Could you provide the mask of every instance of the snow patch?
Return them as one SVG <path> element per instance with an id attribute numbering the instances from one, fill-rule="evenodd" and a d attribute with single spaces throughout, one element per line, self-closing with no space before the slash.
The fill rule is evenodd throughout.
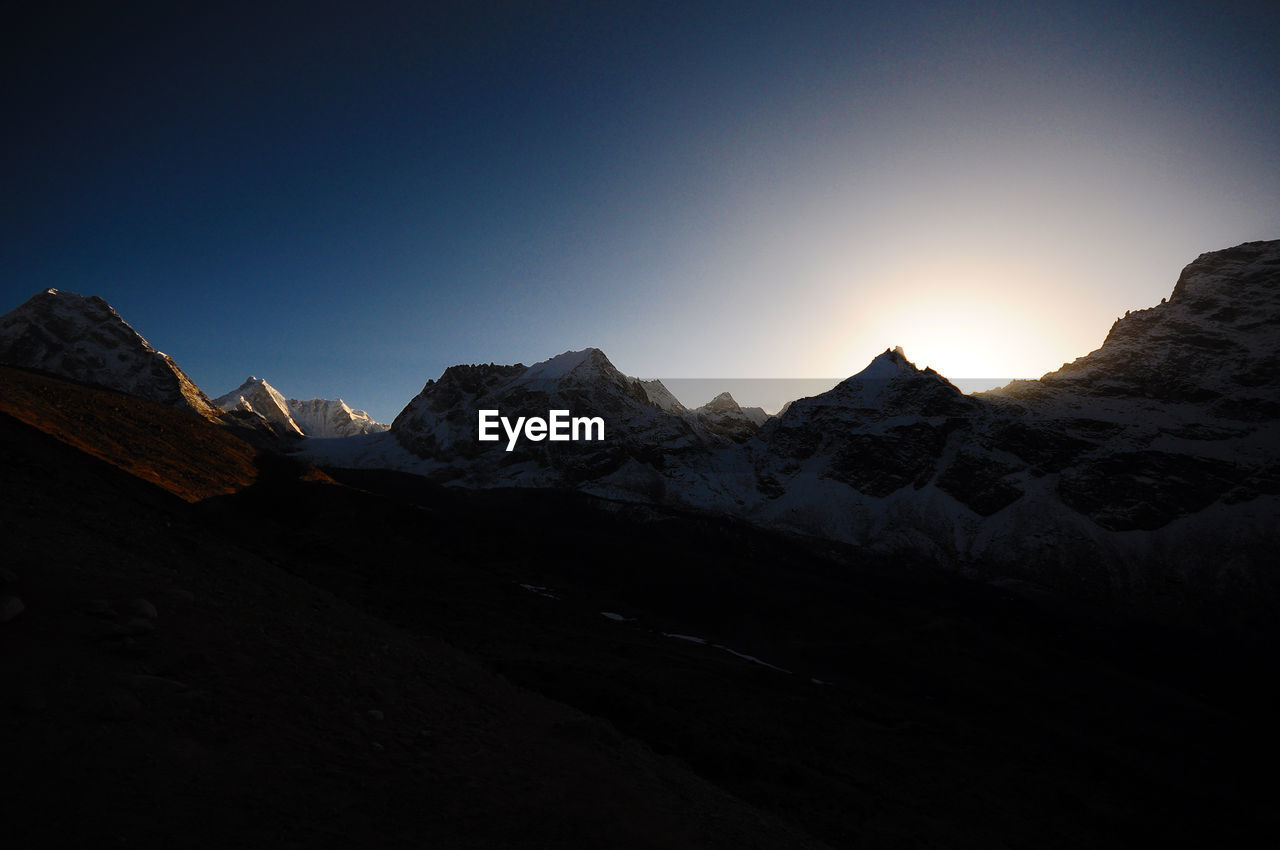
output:
<path id="1" fill-rule="evenodd" d="M 519 586 L 533 593 L 552 599 L 560 600 L 559 596 L 551 592 L 551 588 L 525 583 L 519 583 Z"/>

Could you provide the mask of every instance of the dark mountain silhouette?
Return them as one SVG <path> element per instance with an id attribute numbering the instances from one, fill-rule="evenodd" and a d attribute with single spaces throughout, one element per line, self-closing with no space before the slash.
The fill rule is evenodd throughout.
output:
<path id="1" fill-rule="evenodd" d="M 423 389 L 387 434 L 302 442 L 307 457 L 329 456 L 324 470 L 169 396 L 147 399 L 106 388 L 107 379 L 47 346 L 34 368 L 0 367 L 0 509 L 6 540 L 0 571 L 0 691 L 10 751 L 7 832 L 17 847 L 105 843 L 136 847 L 294 846 L 987 847 L 1244 846 L 1280 825 L 1257 767 L 1275 757 L 1273 722 L 1257 681 L 1277 649 L 1267 555 L 1274 529 L 1277 242 L 1207 254 L 1187 268 L 1167 304 L 1120 319 L 1100 350 L 1041 379 L 970 397 L 892 349 L 828 393 L 798 401 L 737 442 L 588 349 L 535 365 L 454 367 Z M 470 438 L 480 403 L 541 415 L 555 405 L 604 416 L 613 445 L 532 444 L 482 455 Z M 8 339 L 61 339 L 7 323 Z"/>

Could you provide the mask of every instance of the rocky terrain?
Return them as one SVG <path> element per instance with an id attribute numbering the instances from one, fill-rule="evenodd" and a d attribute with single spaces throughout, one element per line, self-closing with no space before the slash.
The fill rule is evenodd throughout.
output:
<path id="1" fill-rule="evenodd" d="M 462 487 L 570 488 L 601 497 L 699 510 L 881 552 L 923 557 L 957 571 L 1054 591 L 1187 624 L 1211 622 L 1247 630 L 1266 627 L 1280 584 L 1261 564 L 1280 540 L 1273 518 L 1280 505 L 1280 243 L 1263 241 L 1203 255 L 1185 269 L 1165 303 L 1121 317 L 1098 350 L 1036 380 L 967 397 L 935 371 L 917 369 L 901 349 L 887 350 L 862 371 L 825 393 L 791 402 L 774 418 L 722 394 L 696 410 L 687 409 L 659 382 L 626 377 L 598 348 L 565 353 L 535 365 L 456 365 L 429 382 L 386 429 L 341 401 L 288 399 L 257 377 L 212 403 L 169 358 L 156 352 L 103 301 L 49 290 L 0 319 L 0 359 L 219 418 L 259 445 L 295 451 L 322 467 L 401 470 Z M 577 442 L 476 440 L 480 409 L 493 409 L 514 420 L 559 409 L 603 419 L 606 439 Z"/>
<path id="2" fill-rule="evenodd" d="M 693 412 L 705 427 L 739 442 L 744 441 L 754 434 L 770 418 L 761 407 L 742 408 L 729 392 L 725 392 L 718 395 L 705 405 L 696 408 Z"/>
<path id="3" fill-rule="evenodd" d="M 0 577 L 0 710 L 10 737 L 7 833 L 17 846 L 220 847 L 224 846 L 543 847 L 1095 846 L 1237 846 L 1280 825 L 1250 766 L 1271 758 L 1270 714 L 1256 699 L 1256 672 L 1275 647 L 1166 632 L 956 577 L 925 561 L 806 541 L 700 513 L 601 501 L 572 491 L 463 489 L 381 470 L 336 472 L 338 481 L 179 409 L 11 367 L 0 372 L 0 516 L 5 520 L 6 558 Z M 239 471 L 202 495 L 192 485 L 216 469 Z"/>
<path id="4" fill-rule="evenodd" d="M 37 294 L 16 309 L 0 317 L 0 363 L 41 370 L 186 409 L 206 418 L 215 418 L 221 412 L 168 355 L 158 352 L 117 314 L 103 299 L 50 289 Z"/>
<path id="5" fill-rule="evenodd" d="M 1276 755 L 1269 707 L 1256 694 L 1280 639 L 1274 619 L 1280 339 L 1280 242 L 1207 253 L 1186 268 L 1166 303 L 1119 319 L 1100 349 L 1042 378 L 971 397 L 891 348 L 858 374 L 763 421 L 727 395 L 689 411 L 658 383 L 627 378 L 597 349 L 566 353 L 539 364 L 453 366 L 408 404 L 387 433 L 265 440 L 253 423 L 316 428 L 264 380 L 237 389 L 224 415 L 99 299 L 46 292 L 1 319 L 0 469 L 5 558 L 0 565 L 0 701 L 13 777 L 5 830 L 17 846 L 739 847 L 1246 846 L 1280 826 L 1259 769 Z M 477 443 L 477 409 L 519 417 L 561 408 L 605 418 L 606 441 Z"/>
<path id="6" fill-rule="evenodd" d="M 306 452 L 314 461 L 333 466 L 400 469 L 471 486 L 571 487 L 602 496 L 700 509 L 745 518 L 757 524 L 889 552 L 910 553 L 996 580 L 1014 580 L 1187 623 L 1228 620 L 1245 630 L 1264 627 L 1280 587 L 1262 563 L 1280 535 L 1272 519 L 1280 509 L 1280 243 L 1267 241 L 1203 255 L 1185 269 L 1167 302 L 1120 318 L 1099 350 L 1035 381 L 1020 381 L 996 391 L 966 397 L 940 374 L 915 368 L 901 349 L 890 350 L 829 392 L 793 401 L 776 418 L 740 408 L 727 393 L 695 411 L 686 410 L 659 382 L 640 382 L 620 374 L 600 351 L 570 352 L 537 365 L 454 367 L 424 389 L 391 426 L 399 452 L 359 442 Z M 603 444 L 528 444 L 514 454 L 474 439 L 476 412 L 484 406 L 533 416 L 555 406 L 605 417 L 609 440 Z"/>
<path id="7" fill-rule="evenodd" d="M 693 416 L 669 412 L 650 401 L 650 394 L 640 382 L 619 372 L 600 350 L 568 352 L 533 366 L 451 366 L 438 380 L 430 381 L 393 421 L 389 435 L 414 458 L 409 465 L 437 480 L 476 486 L 595 486 L 636 494 L 653 501 L 662 501 L 665 485 L 663 470 L 698 464 L 712 449 L 729 441 L 703 425 Z M 586 442 L 521 442 L 510 452 L 504 442 L 482 443 L 477 440 L 477 416 L 480 409 L 497 409 L 506 417 L 546 416 L 551 409 L 565 409 L 576 415 L 601 416 L 605 423 L 605 440 Z"/>
<path id="8" fill-rule="evenodd" d="M 514 685 L 483 661 L 450 645 L 459 635 L 427 635 L 425 620 L 405 628 L 372 613 L 357 594 L 319 580 L 337 561 L 318 553 L 364 547 L 379 524 L 395 528 L 393 547 L 416 535 L 409 510 L 386 516 L 387 506 L 258 450 L 195 417 L 131 397 L 117 395 L 118 432 L 81 432 L 80 445 L 97 447 L 94 457 L 45 428 L 53 405 L 75 416 L 103 405 L 105 391 L 6 368 L 0 376 L 0 476 L 6 552 L 0 578 L 0 712 L 6 732 L 7 775 L 5 834 L 12 847 L 102 846 L 151 848 L 421 846 L 819 847 L 821 843 L 699 778 L 675 758 L 661 756 L 597 718 Z M 200 477 L 199 455 L 219 457 L 229 467 L 236 452 L 254 459 L 230 502 L 206 497 L 198 507 L 145 480 L 144 461 L 169 450 L 150 436 L 172 428 L 192 429 L 193 451 L 168 457 L 174 476 Z M 276 513 L 315 486 L 330 535 L 301 531 L 302 517 Z M 505 587 L 485 577 L 456 587 L 453 602 L 463 607 Z M 435 558 L 417 558 L 413 566 L 447 582 Z M 16 406 L 38 426 L 13 417 Z"/>

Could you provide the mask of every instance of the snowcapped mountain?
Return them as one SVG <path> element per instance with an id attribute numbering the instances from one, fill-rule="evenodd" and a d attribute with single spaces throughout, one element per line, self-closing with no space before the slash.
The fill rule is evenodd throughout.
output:
<path id="1" fill-rule="evenodd" d="M 387 428 L 340 401 L 289 399 L 257 377 L 212 403 L 168 357 L 156 351 L 103 301 L 48 289 L 0 319 L 0 360 L 168 403 L 229 424 L 257 424 L 303 444 L 302 455 L 322 464 L 399 469 L 470 487 L 570 487 L 611 498 L 676 505 L 738 516 L 761 525 L 887 551 L 912 553 L 996 578 L 1010 577 L 1125 600 L 1280 597 L 1280 583 L 1258 565 L 1280 542 L 1274 517 L 1280 513 L 1280 241 L 1247 244 L 1201 256 L 1184 269 L 1167 301 L 1118 319 L 1099 349 L 1035 380 L 967 397 L 934 370 L 916 368 L 900 348 L 886 350 L 860 372 L 823 394 L 790 402 L 775 418 L 741 406 L 726 392 L 696 410 L 688 410 L 660 383 L 623 375 L 598 348 L 570 351 L 536 364 L 454 366 L 426 385 Z M 557 410 L 602 425 L 603 437 L 558 442 L 524 426 Z M 478 439 L 484 409 L 495 415 L 490 440 Z"/>
<path id="2" fill-rule="evenodd" d="M 1101 348 L 1034 382 L 1016 382 L 996 392 L 1005 396 L 1046 401 L 1064 392 L 1079 396 L 1144 398 L 1172 404 L 1191 402 L 1208 404 L 1212 415 L 1251 421 L 1280 413 L 1272 406 L 1280 376 L 1280 335 L 1275 328 L 1280 312 L 1280 242 L 1252 242 L 1201 256 L 1184 268 L 1169 298 L 1153 308 L 1128 312 L 1115 322 Z"/>
<path id="3" fill-rule="evenodd" d="M 998 423 L 1008 434 L 1004 442 L 1018 457 L 1041 468 L 1060 467 L 1057 492 L 1065 503 L 1111 530 L 1155 529 L 1218 504 L 1237 505 L 1280 492 L 1280 266 L 1280 242 L 1258 242 L 1203 255 L 1184 269 L 1170 298 L 1153 308 L 1130 312 L 1114 324 L 1101 348 L 1036 381 L 1016 382 L 980 396 L 999 410 Z"/>
<path id="4" fill-rule="evenodd" d="M 376 443 L 316 461 L 406 469 L 473 486 L 570 486 L 615 498 L 668 503 L 739 516 L 761 525 L 890 552 L 906 552 L 997 580 L 1013 579 L 1145 608 L 1218 605 L 1246 606 L 1280 597 L 1280 580 L 1262 566 L 1280 541 L 1280 328 L 1280 240 L 1205 254 L 1186 267 L 1166 301 L 1117 320 L 1100 349 L 1040 378 L 968 397 L 933 369 L 918 370 L 900 348 L 886 350 L 863 370 L 824 394 L 796 400 L 757 427 L 726 393 L 694 412 L 685 409 L 660 386 L 623 377 L 597 349 L 567 353 L 535 366 L 456 366 L 425 387 L 391 427 L 396 444 Z M 607 416 L 604 444 L 525 443 L 512 453 L 476 440 L 476 411 L 484 406 L 519 415 L 544 415 L 551 406 Z"/>
<path id="5" fill-rule="evenodd" d="M 747 444 L 763 500 L 746 500 L 755 521 L 879 548 L 916 551 L 959 566 L 1144 604 L 1193 594 L 1274 597 L 1277 583 L 1260 565 L 1280 539 L 1273 520 L 1280 508 L 1280 242 L 1269 241 L 1203 255 L 1185 269 L 1167 303 L 1118 319 L 1101 348 L 1042 378 L 967 397 L 931 370 L 917 371 L 898 350 L 884 352 L 863 372 L 822 395 L 796 401 Z"/>
<path id="6" fill-rule="evenodd" d="M 566 353 L 534 366 L 456 366 L 429 383 L 396 419 L 387 437 L 310 450 L 316 462 L 399 468 L 470 486 L 570 486 L 615 498 L 676 504 L 745 517 L 759 524 L 886 551 L 910 552 L 965 569 L 1131 601 L 1244 588 L 1274 595 L 1273 579 L 1258 568 L 1260 554 L 1280 544 L 1274 521 L 1280 504 L 1280 242 L 1255 243 L 1204 255 L 1186 268 L 1167 303 L 1120 318 L 1099 350 L 1037 380 L 968 397 L 932 369 L 917 369 L 900 348 L 885 350 L 862 371 L 821 395 L 796 400 L 771 419 L 740 408 L 728 393 L 690 412 L 658 383 L 627 378 L 597 349 Z M 508 417 L 541 416 L 557 408 L 606 420 L 603 442 L 561 443 L 520 441 L 508 452 L 504 443 L 477 441 L 477 411 L 491 408 Z"/>
<path id="7" fill-rule="evenodd" d="M 400 447 L 422 462 L 414 465 L 440 479 L 482 486 L 582 486 L 590 483 L 596 490 L 616 488 L 646 498 L 659 498 L 664 487 L 661 469 L 683 457 L 701 456 L 724 442 L 689 417 L 668 411 L 649 399 L 652 389 L 618 371 L 600 349 L 567 352 L 532 366 L 495 364 L 449 367 L 438 380 L 428 382 L 420 394 L 397 416 L 389 431 Z M 509 451 L 506 433 L 494 443 L 477 440 L 479 410 L 497 410 L 512 423 L 521 417 L 547 417 L 552 410 L 565 410 L 575 417 L 598 417 L 603 421 L 604 439 L 561 442 L 518 440 Z"/>
<path id="8" fill-rule="evenodd" d="M 354 435 L 385 432 L 390 426 L 376 422 L 364 411 L 354 410 L 341 399 L 314 399 L 303 401 L 286 397 L 263 379 L 251 376 L 239 387 L 214 401 L 226 411 L 240 411 L 260 417 L 277 433 L 296 437 L 329 438 L 349 437 Z"/>
<path id="9" fill-rule="evenodd" d="M 389 430 L 389 425 L 377 422 L 365 411 L 353 409 L 341 399 L 312 399 L 304 401 L 290 398 L 287 403 L 293 420 L 306 436 L 316 438 L 340 438 L 363 434 L 380 433 Z"/>
<path id="10" fill-rule="evenodd" d="M 783 413 L 764 426 L 749 447 L 755 461 L 760 491 L 771 496 L 811 478 L 842 483 L 866 495 L 883 498 L 932 470 L 944 452 L 950 432 L 974 413 L 977 405 L 930 368 L 920 372 L 899 347 L 878 355 L 865 369 L 824 394 L 794 401 Z"/>
<path id="11" fill-rule="evenodd" d="M 294 419 L 287 401 L 280 393 L 265 380 L 251 375 L 241 386 L 214 400 L 225 411 L 242 411 L 249 414 L 255 414 L 269 424 L 278 433 L 300 437 L 304 435 L 304 431 Z"/>
<path id="12" fill-rule="evenodd" d="M 221 412 L 168 355 L 158 352 L 102 299 L 51 289 L 37 294 L 0 319 L 0 362 L 39 370 L 178 407 L 212 420 Z"/>
<path id="13" fill-rule="evenodd" d="M 742 408 L 728 391 L 720 394 L 706 404 L 694 410 L 693 414 L 709 429 L 737 442 L 743 441 L 756 433 L 760 427 L 770 418 L 761 407 Z"/>

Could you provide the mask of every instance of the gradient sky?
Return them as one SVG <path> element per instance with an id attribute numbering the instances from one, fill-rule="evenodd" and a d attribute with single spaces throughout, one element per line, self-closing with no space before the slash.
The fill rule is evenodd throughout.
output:
<path id="1" fill-rule="evenodd" d="M 1115 317 L 1167 297 L 1181 267 L 1202 252 L 1280 235 L 1280 3 L 606 3 L 314 3 L 113 4 L 5 21 L 0 313 L 47 287 L 100 295 L 213 396 L 259 374 L 290 396 L 338 396 L 388 422 L 425 382 L 454 362 L 533 362 L 572 348 L 600 346 L 623 371 L 643 377 L 845 377 L 890 345 L 952 377 L 1035 377 L 1099 346 Z"/>

